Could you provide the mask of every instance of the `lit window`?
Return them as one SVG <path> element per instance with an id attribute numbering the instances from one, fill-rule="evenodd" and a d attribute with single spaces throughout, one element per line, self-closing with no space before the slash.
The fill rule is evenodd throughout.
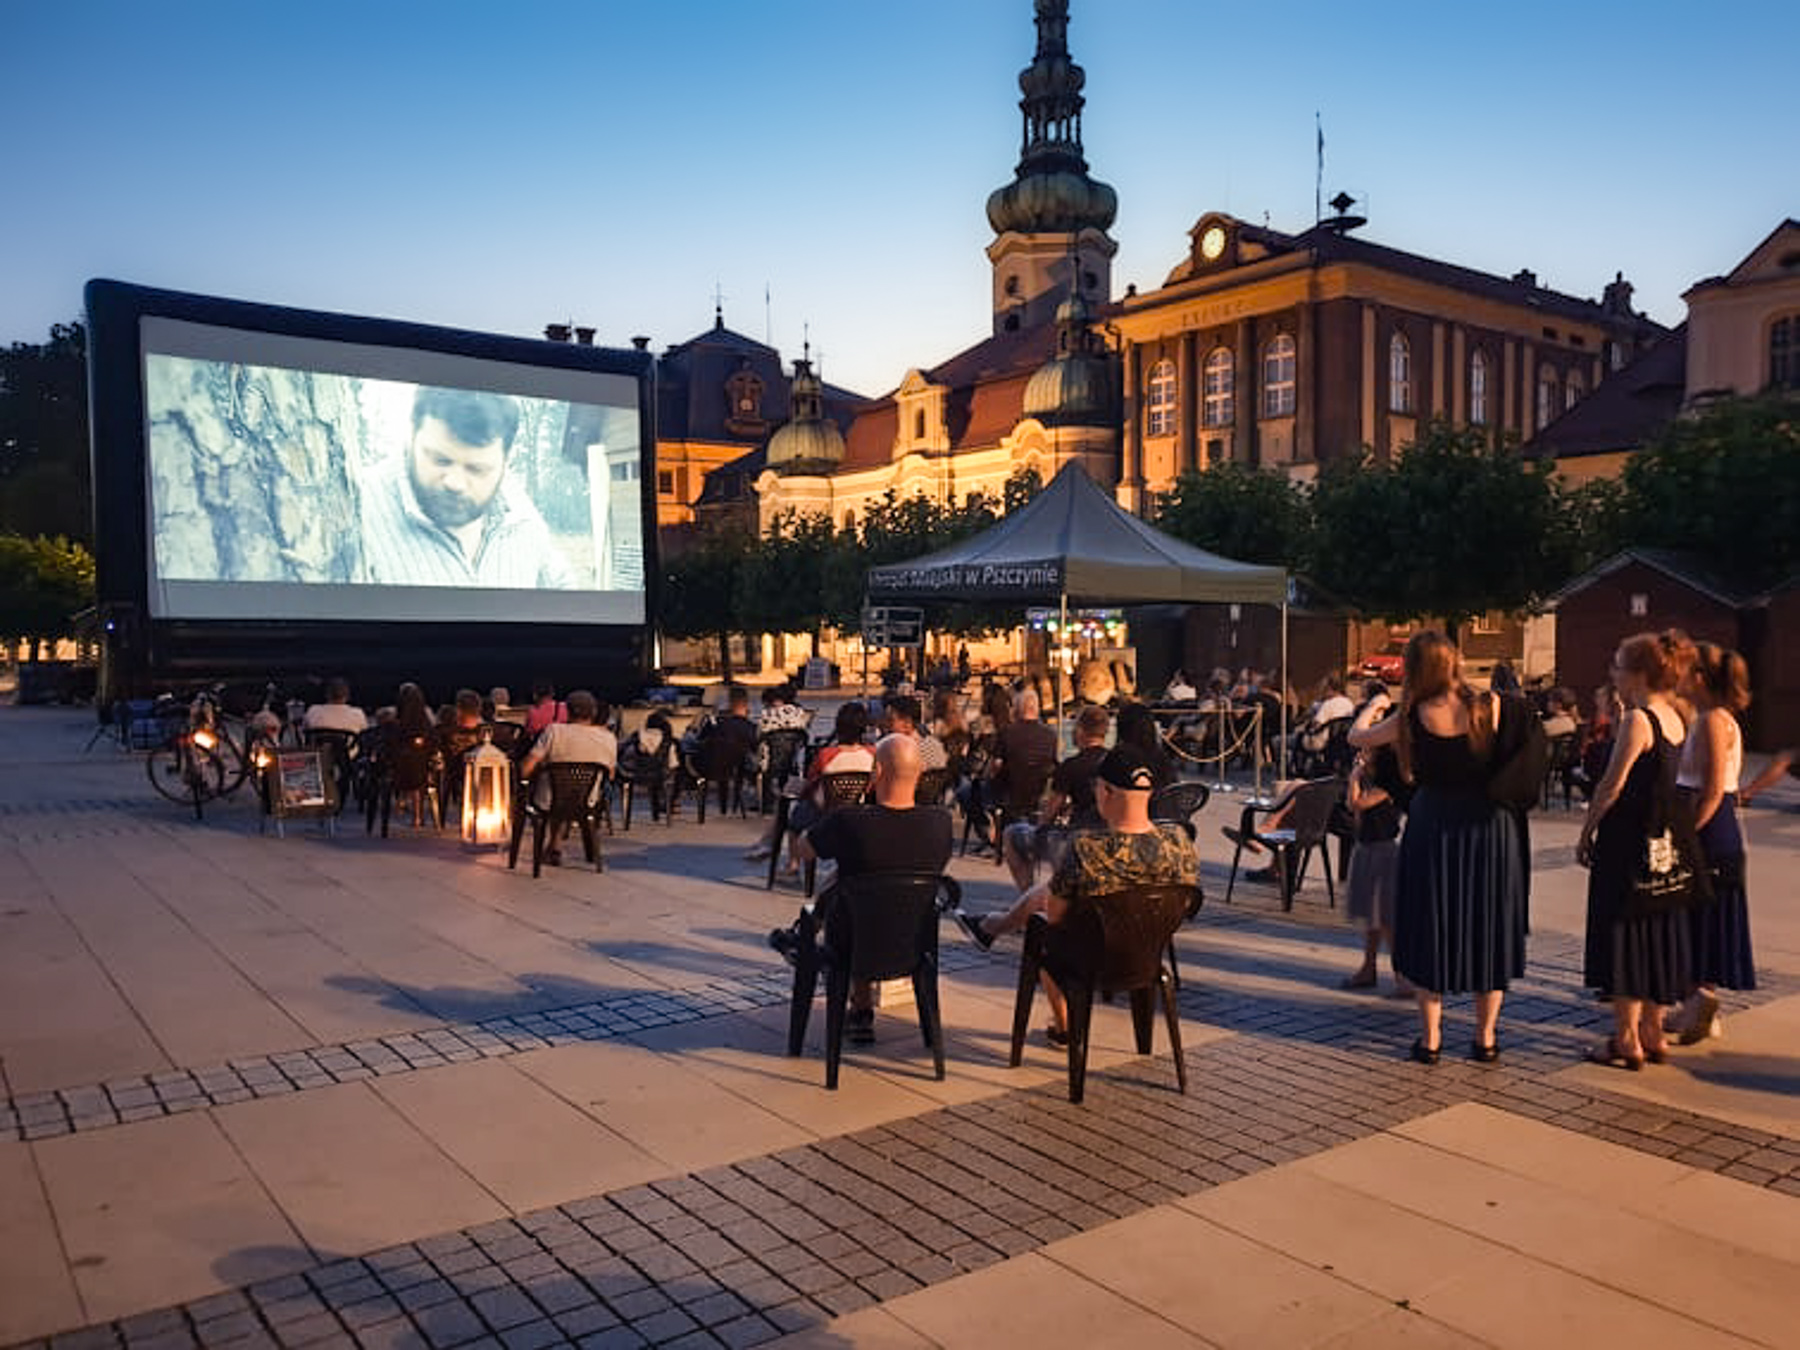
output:
<path id="1" fill-rule="evenodd" d="M 1232 353 L 1224 347 L 1216 347 L 1208 354 L 1203 364 L 1203 408 L 1204 424 L 1209 427 L 1231 426 L 1234 421 L 1234 362 Z"/>
<path id="2" fill-rule="evenodd" d="M 1296 395 L 1296 346 L 1293 338 L 1286 334 L 1278 334 L 1265 348 L 1263 363 L 1263 416 L 1268 417 L 1288 416 L 1294 414 Z"/>
<path id="3" fill-rule="evenodd" d="M 1175 434 L 1177 409 L 1177 379 L 1174 362 L 1165 359 L 1157 362 L 1151 367 L 1146 386 L 1146 435 L 1153 437 L 1169 436 Z"/>
<path id="4" fill-rule="evenodd" d="M 1564 388 L 1564 404 L 1565 410 L 1574 407 L 1585 394 L 1585 382 L 1579 371 L 1571 371 L 1567 377 Z"/>
<path id="5" fill-rule="evenodd" d="M 1537 380 L 1536 425 L 1541 428 L 1547 425 L 1556 415 L 1557 405 L 1558 382 L 1554 369 L 1548 365 L 1540 366 Z"/>
<path id="6" fill-rule="evenodd" d="M 1475 425 L 1485 425 L 1489 422 L 1488 403 L 1488 364 L 1484 353 L 1476 350 L 1471 357 L 1469 376 L 1469 422 Z"/>
<path id="7" fill-rule="evenodd" d="M 1395 332 L 1390 341 L 1389 358 L 1389 410 L 1398 413 L 1410 413 L 1413 407 L 1410 347 L 1404 335 Z"/>
<path id="8" fill-rule="evenodd" d="M 1800 388 L 1800 315 L 1789 315 L 1776 320 L 1770 329 L 1769 350 L 1770 387 L 1776 389 Z"/>

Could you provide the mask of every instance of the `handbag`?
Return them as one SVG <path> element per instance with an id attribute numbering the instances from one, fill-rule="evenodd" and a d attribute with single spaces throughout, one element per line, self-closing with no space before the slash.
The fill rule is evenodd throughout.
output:
<path id="1" fill-rule="evenodd" d="M 1713 900 L 1712 878 L 1702 863 L 1691 802 L 1675 786 L 1676 768 L 1674 757 L 1663 753 L 1668 746 L 1659 722 L 1652 713 L 1653 750 L 1661 756 L 1661 771 L 1658 775 L 1643 850 L 1637 858 L 1629 879 L 1622 918 L 1637 919 L 1681 911 Z"/>

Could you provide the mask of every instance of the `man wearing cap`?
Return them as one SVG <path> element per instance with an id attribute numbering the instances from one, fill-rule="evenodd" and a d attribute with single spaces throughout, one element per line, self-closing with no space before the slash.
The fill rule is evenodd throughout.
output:
<path id="1" fill-rule="evenodd" d="M 957 911 L 955 917 L 970 937 L 985 949 L 998 937 L 1024 929 L 1031 914 L 1043 912 L 1052 925 L 1061 921 L 1071 903 L 1086 896 L 1110 893 L 1142 885 L 1197 884 L 1197 863 L 1193 845 L 1180 827 L 1153 823 L 1148 812 L 1155 774 L 1147 757 L 1133 746 L 1119 746 L 1107 753 L 1094 776 L 1095 803 L 1106 828 L 1078 834 L 1050 879 L 1026 889 L 1007 912 L 983 916 Z M 1044 981 L 1054 1020 L 1046 1035 L 1054 1046 L 1066 1044 L 1065 1002 L 1049 980 Z"/>

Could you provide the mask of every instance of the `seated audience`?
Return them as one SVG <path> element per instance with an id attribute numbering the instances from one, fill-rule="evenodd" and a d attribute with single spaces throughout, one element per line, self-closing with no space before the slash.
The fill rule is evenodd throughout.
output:
<path id="1" fill-rule="evenodd" d="M 350 685 L 342 676 L 329 678 L 324 687 L 324 702 L 311 705 L 306 709 L 302 719 L 302 730 L 308 732 L 319 730 L 340 731 L 352 734 L 359 734 L 368 728 L 368 719 L 363 710 L 349 703 Z"/>

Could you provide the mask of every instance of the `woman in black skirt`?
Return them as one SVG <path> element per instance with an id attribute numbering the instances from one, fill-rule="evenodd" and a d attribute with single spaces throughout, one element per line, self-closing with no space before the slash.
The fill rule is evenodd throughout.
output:
<path id="1" fill-rule="evenodd" d="M 1744 842 L 1737 815 L 1737 798 L 1743 760 L 1743 740 L 1737 717 L 1751 702 L 1747 666 L 1740 654 L 1709 642 L 1701 642 L 1686 690 L 1696 714 L 1685 743 L 1677 783 L 1692 805 L 1699 846 L 1711 873 L 1715 902 L 1690 910 L 1696 989 L 1678 1012 L 1666 1020 L 1667 1029 L 1677 1033 L 1681 1044 L 1693 1044 L 1719 1034 L 1722 1022 L 1716 989 L 1753 990 L 1756 985 L 1747 903 Z"/>
<path id="2" fill-rule="evenodd" d="M 1694 985 L 1690 917 L 1684 907 L 1637 914 L 1631 907 L 1633 884 L 1662 804 L 1674 799 L 1676 774 L 1686 731 L 1673 699 L 1695 657 L 1693 645 L 1682 633 L 1673 630 L 1660 634 L 1645 633 L 1626 639 L 1615 652 L 1611 676 L 1625 706 L 1608 765 L 1593 794 L 1577 846 L 1577 860 L 1589 869 L 1585 981 L 1613 1002 L 1615 1032 L 1587 1056 L 1594 1062 L 1635 1071 L 1647 1060 L 1660 1063 L 1666 1054 L 1661 1007 L 1681 1000 Z"/>
<path id="3" fill-rule="evenodd" d="M 1476 1028 L 1469 1057 L 1484 1063 L 1498 1059 L 1497 1020 L 1508 981 L 1524 974 L 1526 861 L 1516 815 L 1489 797 L 1501 700 L 1464 683 L 1457 648 L 1442 634 L 1421 631 L 1408 642 L 1404 659 L 1405 676 L 1401 710 L 1374 726 L 1350 732 L 1350 743 L 1360 748 L 1394 744 L 1403 776 L 1414 788 L 1400 850 L 1393 945 L 1394 968 L 1416 988 L 1422 1031 L 1409 1053 L 1418 1063 L 1437 1063 L 1441 1048 L 1442 999 L 1448 993 L 1476 995 Z"/>

